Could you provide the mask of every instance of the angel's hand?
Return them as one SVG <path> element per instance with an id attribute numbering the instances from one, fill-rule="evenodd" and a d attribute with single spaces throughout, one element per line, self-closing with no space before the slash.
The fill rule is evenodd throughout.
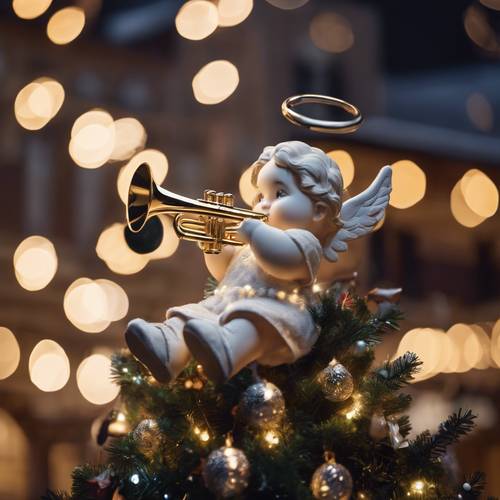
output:
<path id="1" fill-rule="evenodd" d="M 236 229 L 237 232 L 241 240 L 248 244 L 251 240 L 251 236 L 254 230 L 261 225 L 265 223 L 260 220 L 256 219 L 246 218 L 248 219 L 244 219 Z"/>

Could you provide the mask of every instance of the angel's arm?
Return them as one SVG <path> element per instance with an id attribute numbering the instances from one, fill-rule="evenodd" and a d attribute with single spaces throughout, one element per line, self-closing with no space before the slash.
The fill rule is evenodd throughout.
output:
<path id="1" fill-rule="evenodd" d="M 234 255 L 236 249 L 235 246 L 225 245 L 222 250 L 219 254 L 211 254 L 205 253 L 204 256 L 206 266 L 211 275 L 219 282 L 221 281 L 224 276 L 227 269 Z"/>
<path id="2" fill-rule="evenodd" d="M 259 220 L 251 219 L 245 219 L 238 228 L 238 233 L 242 240 L 249 244 L 260 267 L 268 274 L 278 278 L 292 281 L 297 280 L 308 280 L 310 272 L 306 262 L 304 256 L 297 245 L 289 235 L 284 231 L 269 225 Z"/>

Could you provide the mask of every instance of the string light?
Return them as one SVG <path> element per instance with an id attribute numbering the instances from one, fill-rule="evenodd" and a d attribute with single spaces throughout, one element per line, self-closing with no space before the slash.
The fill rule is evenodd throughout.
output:
<path id="1" fill-rule="evenodd" d="M 408 208 L 416 204 L 424 197 L 426 190 L 426 178 L 425 174 L 421 168 L 413 162 L 409 160 L 402 160 L 392 164 L 392 189 L 389 204 L 397 208 L 402 209 Z"/>
<path id="2" fill-rule="evenodd" d="M 54 44 L 61 45 L 67 44 L 76 39 L 83 30 L 85 23 L 85 14 L 83 9 L 79 7 L 66 7 L 53 14 L 47 25 L 47 36 Z"/>
<path id="3" fill-rule="evenodd" d="M 206 0 L 190 0 L 181 7 L 175 19 L 175 25 L 178 32 L 181 36 L 190 40 L 200 40 L 206 38 L 215 31 L 219 23 L 218 10 L 214 3 Z"/>
<path id="4" fill-rule="evenodd" d="M 353 403 L 350 408 L 346 411 L 345 415 L 347 420 L 352 420 L 357 418 L 360 416 L 362 407 L 361 399 L 361 395 L 359 394 L 355 394 L 351 397 L 353 397 Z"/>
<path id="5" fill-rule="evenodd" d="M 203 66 L 193 78 L 192 83 L 193 93 L 196 100 L 202 104 L 213 105 L 220 103 L 229 97 L 236 89 L 239 83 L 239 74 L 235 65 L 226 60 L 215 60 Z"/>
<path id="6" fill-rule="evenodd" d="M 9 329 L 5 327 L 0 327 L 0 352 L 3 354 L 0 358 L 0 380 L 5 379 L 14 373 L 19 364 L 20 358 L 20 350 L 18 342 L 13 332 Z"/>
<path id="7" fill-rule="evenodd" d="M 264 439 L 267 444 L 267 445 L 270 449 L 279 444 L 280 440 L 279 441 L 279 437 L 274 431 L 270 430 L 271 431 L 267 431 L 264 435 Z"/>

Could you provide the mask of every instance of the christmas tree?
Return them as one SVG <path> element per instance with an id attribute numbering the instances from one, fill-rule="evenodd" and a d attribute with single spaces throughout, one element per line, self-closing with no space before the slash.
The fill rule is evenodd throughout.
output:
<path id="1" fill-rule="evenodd" d="M 408 499 L 479 498 L 484 486 L 483 474 L 476 472 L 456 484 L 452 481 L 444 458 L 448 447 L 473 429 L 475 415 L 469 410 L 460 410 L 441 424 L 436 434 L 425 432 L 410 440 L 411 423 L 405 413 L 412 399 L 399 390 L 409 383 L 421 364 L 416 355 L 410 352 L 374 368 L 374 347 L 385 335 L 397 329 L 401 314 L 396 303 L 400 290 L 375 290 L 366 297 L 356 297 L 352 283 L 335 283 L 329 290 L 317 292 L 310 311 L 320 332 L 318 340 L 310 353 L 292 364 L 275 367 L 249 366 L 223 384 L 216 385 L 206 378 L 200 365 L 193 361 L 176 380 L 167 385 L 156 382 L 145 367 L 128 352 L 117 353 L 113 360 L 114 375 L 121 388 L 120 403 L 102 424 L 98 438 L 108 451 L 108 462 L 97 465 L 88 464 L 74 469 L 72 493 L 48 492 L 44 499 L 190 499 L 229 498 L 264 499 Z M 212 294 L 216 283 L 210 280 L 205 291 L 206 296 Z"/>

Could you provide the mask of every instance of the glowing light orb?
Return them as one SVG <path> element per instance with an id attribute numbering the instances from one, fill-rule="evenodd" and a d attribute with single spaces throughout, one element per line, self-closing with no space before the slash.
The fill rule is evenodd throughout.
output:
<path id="1" fill-rule="evenodd" d="M 14 254 L 13 260 L 16 278 L 21 286 L 30 291 L 36 291 L 45 288 L 52 280 L 57 270 L 58 262 L 54 245 L 46 238 L 39 236 L 31 236 L 22 241 L 18 246 Z"/>
<path id="2" fill-rule="evenodd" d="M 175 19 L 175 25 L 179 34 L 185 38 L 192 40 L 200 40 L 206 38 L 215 31 L 219 23 L 218 12 L 216 5 L 210 1 L 204 0 L 190 0 L 181 7 Z"/>
<path id="3" fill-rule="evenodd" d="M 163 238 L 161 243 L 159 247 L 154 251 L 144 255 L 151 260 L 167 258 L 174 254 L 177 249 L 179 245 L 179 239 L 175 231 L 173 224 L 173 218 L 165 215 L 160 215 L 159 217 L 163 227 Z"/>
<path id="4" fill-rule="evenodd" d="M 101 354 L 93 354 L 82 361 L 77 370 L 76 378 L 78 387 L 83 397 L 93 404 L 98 405 L 106 404 L 116 398 L 119 392 L 119 386 L 112 381 L 111 376 L 111 362 L 109 358 Z"/>
<path id="5" fill-rule="evenodd" d="M 123 203 L 127 205 L 128 197 L 128 190 L 135 170 L 143 163 L 147 163 L 151 170 L 153 179 L 157 184 L 161 184 L 164 180 L 168 172 L 168 161 L 166 155 L 159 151 L 152 149 L 146 149 L 136 154 L 119 172 L 117 180 L 117 188 L 119 196 Z"/>
<path id="6" fill-rule="evenodd" d="M 139 121 L 135 118 L 127 117 L 115 121 L 115 141 L 113 150 L 110 156 L 110 160 L 121 161 L 127 160 L 139 151 L 143 149 L 146 142 L 147 136 L 145 129 Z"/>
<path id="7" fill-rule="evenodd" d="M 337 150 L 326 153 L 330 158 L 335 161 L 341 172 L 344 184 L 344 189 L 346 189 L 352 182 L 354 178 L 355 169 L 353 160 L 351 156 L 348 152 L 341 150 Z"/>
<path id="8" fill-rule="evenodd" d="M 465 173 L 460 183 L 460 185 L 464 200 L 468 207 L 479 216 L 485 218 L 493 216 L 497 212 L 499 201 L 499 196 L 498 189 L 490 178 L 480 170 L 476 169 L 472 169 Z"/>
<path id="9" fill-rule="evenodd" d="M 78 7 L 66 7 L 53 14 L 47 25 L 47 36 L 54 44 L 61 45 L 67 44 L 76 39 L 83 29 L 85 24 L 85 15 L 84 10 Z"/>
<path id="10" fill-rule="evenodd" d="M 15 372 L 19 364 L 20 358 L 20 350 L 19 345 L 15 336 L 11 330 L 5 327 L 0 327 L 0 352 L 2 353 L 0 357 L 0 380 L 6 379 Z"/>
<path id="11" fill-rule="evenodd" d="M 33 349 L 29 359 L 29 368 L 30 378 L 33 384 L 41 390 L 45 392 L 54 392 L 63 388 L 69 379 L 70 373 L 70 365 L 69 360 L 63 348 L 57 342 L 47 339 L 39 342 Z"/>
<path id="12" fill-rule="evenodd" d="M 258 193 L 257 188 L 252 184 L 251 180 L 251 176 L 253 167 L 248 167 L 243 173 L 240 178 L 239 183 L 239 189 L 240 195 L 245 203 L 249 206 L 254 206 L 254 202 L 255 198 Z"/>
<path id="13" fill-rule="evenodd" d="M 339 53 L 344 52 L 351 48 L 354 43 L 354 36 L 351 25 L 346 18 L 333 12 L 326 12 L 316 15 L 311 22 L 309 32 L 312 41 L 318 48 L 331 53 Z"/>
<path id="14" fill-rule="evenodd" d="M 48 77 L 41 77 L 22 88 L 18 93 L 15 100 L 14 111 L 16 119 L 21 126 L 28 130 L 38 130 L 42 128 L 57 114 L 63 103 L 64 99 L 64 89 L 60 83 Z"/>
<path id="15" fill-rule="evenodd" d="M 253 0 L 219 0 L 217 7 L 219 20 L 218 23 L 220 27 L 229 27 L 234 26 L 244 21 L 250 14 L 253 8 Z"/>
<path id="16" fill-rule="evenodd" d="M 92 169 L 97 168 L 105 164 L 110 158 L 115 146 L 115 124 L 113 119 L 110 114 L 102 110 L 92 110 L 78 117 L 73 126 L 71 133 L 71 138 L 69 146 L 69 153 L 75 163 L 84 168 Z"/>
<path id="17" fill-rule="evenodd" d="M 450 339 L 455 345 L 454 356 L 451 360 L 448 366 L 443 369 L 443 372 L 451 372 L 462 373 L 467 371 L 473 367 L 480 360 L 482 355 L 479 344 L 472 340 L 471 338 L 475 337 L 474 330 L 468 325 L 460 323 L 454 325 L 448 330 L 447 334 Z M 472 349 L 470 353 L 465 354 L 465 345 L 468 344 Z"/>
<path id="18" fill-rule="evenodd" d="M 136 273 L 142 270 L 148 264 L 149 260 L 147 255 L 135 253 L 128 246 L 125 240 L 124 233 L 125 224 L 115 223 L 104 230 L 99 237 L 96 247 L 96 254 L 105 262 L 109 269 L 118 274 L 123 274 L 127 275 Z"/>
<path id="19" fill-rule="evenodd" d="M 109 321 L 117 321 L 125 317 L 128 311 L 129 305 L 128 297 L 124 289 L 113 281 L 105 279 L 95 280 L 95 284 L 99 286 L 105 294 L 107 306 L 106 317 Z"/>
<path id="20" fill-rule="evenodd" d="M 52 0 L 12 0 L 12 7 L 17 16 L 23 19 L 33 19 L 40 16 L 48 9 L 52 2 Z"/>
<path id="21" fill-rule="evenodd" d="M 457 221 L 462 225 L 469 228 L 475 227 L 483 222 L 485 218 L 480 216 L 471 210 L 465 201 L 461 187 L 460 181 L 459 180 L 452 190 L 450 197 L 450 207 L 452 214 Z"/>
<path id="22" fill-rule="evenodd" d="M 493 327 L 491 335 L 490 352 L 491 358 L 496 365 L 496 366 L 500 368 L 500 320 L 498 320 Z"/>
<path id="23" fill-rule="evenodd" d="M 392 190 L 389 203 L 390 205 L 401 209 L 408 208 L 416 204 L 424 197 L 426 189 L 426 178 L 425 174 L 421 168 L 413 162 L 409 160 L 402 160 L 392 164 Z"/>
<path id="24" fill-rule="evenodd" d="M 192 86 L 195 99 L 202 104 L 211 105 L 217 104 L 228 98 L 236 89 L 239 83 L 239 76 L 237 68 L 230 62 L 226 60 L 215 60 L 202 67 L 194 77 L 192 81 Z"/>

